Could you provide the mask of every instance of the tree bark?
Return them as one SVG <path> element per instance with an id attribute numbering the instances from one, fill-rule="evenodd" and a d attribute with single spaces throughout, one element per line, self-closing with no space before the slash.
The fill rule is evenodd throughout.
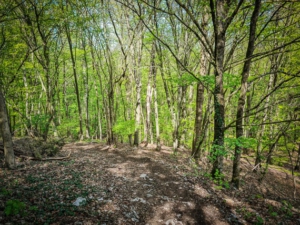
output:
<path id="1" fill-rule="evenodd" d="M 3 141 L 4 148 L 5 166 L 10 169 L 14 169 L 16 166 L 14 152 L 13 147 L 12 138 L 9 126 L 7 111 L 5 100 L 5 99 L 0 86 L 0 122 L 1 130 Z"/>
<path id="2" fill-rule="evenodd" d="M 141 102 L 141 91 L 142 87 L 141 74 L 141 63 L 142 57 L 143 37 L 143 31 L 141 26 L 140 28 L 140 32 L 138 35 L 139 40 L 137 40 L 135 48 L 133 51 L 133 55 L 132 56 L 137 58 L 137 62 L 136 59 L 133 59 L 133 63 L 134 69 L 133 68 L 134 77 L 136 85 L 136 100 L 135 119 L 135 126 L 134 141 L 134 145 L 137 146 L 140 144 L 140 139 L 141 141 L 140 135 L 141 115 L 141 109 L 142 111 Z"/>
<path id="3" fill-rule="evenodd" d="M 79 118 L 79 124 L 80 128 L 79 135 L 79 139 L 82 140 L 83 138 L 83 130 L 82 117 L 82 113 L 80 99 L 80 95 L 79 91 L 77 74 L 76 65 L 76 61 L 73 52 L 73 48 L 72 44 L 71 35 L 69 28 L 66 24 L 65 26 L 65 29 L 69 46 L 70 53 L 71 57 L 73 73 L 75 85 L 75 89 L 76 95 L 77 103 Z"/>
<path id="4" fill-rule="evenodd" d="M 204 84 L 199 82 L 197 85 L 196 94 L 196 111 L 194 129 L 194 135 L 192 149 L 192 155 L 196 161 L 198 161 L 200 157 L 201 149 L 201 140 L 204 135 L 202 134 L 203 130 L 202 131 L 203 115 L 204 91 Z M 205 76 L 208 71 L 208 56 L 203 46 L 202 46 L 201 50 L 200 69 L 200 76 Z M 207 29 L 208 17 L 208 13 L 205 12 L 203 16 L 202 28 L 205 32 Z"/>
<path id="5" fill-rule="evenodd" d="M 89 117 L 89 74 L 87 58 L 87 54 L 85 37 L 83 35 L 82 39 L 82 43 L 84 51 L 84 58 L 83 69 L 85 72 L 85 76 L 83 76 L 84 86 L 84 91 L 85 89 L 84 96 L 85 114 L 85 137 L 89 139 L 90 137 Z"/>
<path id="6" fill-rule="evenodd" d="M 226 34 L 226 29 L 224 21 L 226 18 L 225 6 L 226 7 L 225 1 L 219 0 L 221 1 L 216 1 L 216 9 L 212 4 L 211 7 L 212 13 L 216 19 L 213 20 L 214 24 L 215 40 L 215 50 L 214 54 L 215 62 L 215 77 L 214 100 L 214 139 L 212 148 L 213 162 L 213 167 L 211 173 L 214 178 L 217 173 L 222 173 L 223 169 L 223 162 L 224 140 L 224 126 L 225 120 L 224 102 L 223 79 L 223 74 L 224 70 L 223 66 L 225 50 Z M 215 9 L 216 10 L 215 15 L 214 13 Z"/>
<path id="7" fill-rule="evenodd" d="M 196 111 L 194 129 L 194 135 L 192 149 L 192 155 L 196 161 L 198 161 L 200 157 L 200 150 L 201 146 L 200 145 L 202 133 L 203 132 L 201 128 L 202 128 L 203 116 L 203 112 L 204 92 L 204 87 L 202 83 L 198 83 L 197 85 L 196 94 Z M 207 60 L 204 51 L 202 53 L 201 59 L 201 63 L 200 76 L 204 76 L 207 71 Z"/>
<path id="8" fill-rule="evenodd" d="M 246 59 L 241 76 L 241 89 L 239 98 L 238 103 L 236 117 L 236 140 L 237 140 L 244 136 L 243 124 L 244 108 L 246 100 L 246 96 L 248 87 L 248 80 L 251 63 L 251 57 L 253 54 L 255 47 L 254 47 L 256 36 L 256 27 L 261 6 L 261 0 L 255 0 L 255 7 L 253 11 L 250 23 L 250 27 L 249 38 L 248 46 L 246 54 Z M 242 146 L 236 144 L 235 149 L 233 164 L 232 182 L 236 188 L 239 188 L 240 180 L 240 159 L 242 150 Z"/>
<path id="9" fill-rule="evenodd" d="M 151 106 L 153 90 L 153 77 L 154 77 L 156 72 L 155 63 L 155 43 L 153 40 L 150 56 L 150 64 L 148 80 L 147 88 L 146 105 L 146 125 L 145 142 L 145 146 L 149 145 L 148 144 L 149 138 L 151 138 L 152 134 L 151 123 Z"/>

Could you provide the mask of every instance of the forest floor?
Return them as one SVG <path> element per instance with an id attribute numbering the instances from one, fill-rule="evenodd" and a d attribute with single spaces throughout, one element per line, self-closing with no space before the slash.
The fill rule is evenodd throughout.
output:
<path id="1" fill-rule="evenodd" d="M 233 189 L 230 184 L 222 179 L 213 181 L 206 175 L 210 169 L 204 161 L 198 167 L 191 161 L 187 150 L 180 150 L 175 156 L 170 148 L 165 147 L 159 152 L 155 151 L 153 146 L 134 148 L 124 144 L 114 147 L 110 147 L 100 143 L 69 143 L 64 146 L 59 154 L 72 155 L 66 160 L 53 160 L 41 161 L 27 160 L 23 167 L 16 170 L 7 170 L 0 166 L 0 224 L 6 225 L 19 224 L 65 224 L 86 225 L 99 224 L 103 225 L 118 224 L 163 224 L 167 225 L 206 224 L 224 225 L 229 224 L 300 224 L 300 178 L 292 179 L 291 175 L 280 170 L 270 169 L 262 181 L 258 182 L 259 174 L 251 173 L 253 166 L 247 161 L 242 159 L 242 175 L 243 179 L 240 190 Z M 230 170 L 229 160 L 225 167 L 228 175 L 225 179 L 229 180 Z M 0 151 L 0 162 L 4 156 Z M 294 185 L 296 185 L 296 193 L 294 193 Z"/>

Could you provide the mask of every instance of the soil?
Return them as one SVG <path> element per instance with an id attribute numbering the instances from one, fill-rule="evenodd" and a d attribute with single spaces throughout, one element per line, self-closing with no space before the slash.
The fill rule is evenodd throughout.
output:
<path id="1" fill-rule="evenodd" d="M 171 148 L 164 146 L 160 152 L 155 151 L 155 146 L 149 145 L 145 147 L 134 148 L 125 144 L 121 144 L 116 147 L 108 146 L 102 143 L 69 143 L 64 146 L 60 152 L 60 156 L 72 154 L 65 160 L 48 160 L 42 161 L 28 160 L 22 163 L 23 167 L 16 170 L 7 170 L 0 167 L 0 224 L 6 225 L 19 224 L 67 224 L 84 225 L 99 224 L 103 225 L 118 224 L 163 224 L 167 225 L 204 224 L 224 225 L 229 224 L 300 224 L 300 186 L 299 177 L 294 177 L 282 171 L 270 169 L 262 181 L 258 182 L 260 175 L 252 172 L 253 167 L 247 160 L 242 160 L 242 175 L 243 179 L 240 190 L 236 190 L 228 183 L 230 172 L 230 162 L 227 160 L 226 171 L 227 177 L 218 181 L 213 181 L 206 175 L 209 171 L 209 164 L 203 160 L 198 166 L 189 159 L 189 151 L 182 149 L 175 156 Z M 74 205 L 76 201 L 82 200 L 78 206 Z M 3 155 L 0 151 L 0 160 L 3 160 Z"/>

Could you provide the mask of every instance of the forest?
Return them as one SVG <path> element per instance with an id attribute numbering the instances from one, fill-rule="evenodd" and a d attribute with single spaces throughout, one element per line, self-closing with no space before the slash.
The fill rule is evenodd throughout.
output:
<path id="1" fill-rule="evenodd" d="M 93 153 L 101 161 L 113 151 L 121 151 L 135 155 L 132 151 L 148 151 L 154 157 L 160 154 L 175 167 L 193 171 L 193 184 L 203 176 L 224 191 L 241 191 L 253 181 L 259 185 L 273 179 L 269 177 L 276 171 L 290 179 L 282 187 L 292 194 L 280 201 L 282 205 L 299 213 L 300 169 L 300 1 L 293 0 L 100 0 L 1 0 L 0 5 L 0 122 L 1 128 L 0 159 L 3 163 L 0 177 L 7 181 L 0 193 L 0 198 L 8 200 L 9 176 L 17 176 L 20 161 L 37 165 L 48 163 L 47 156 L 56 165 L 67 166 L 77 149 L 88 149 L 89 144 L 100 149 L 103 153 Z M 49 144 L 55 146 L 55 154 L 45 152 L 24 156 L 22 149 L 28 142 L 34 142 L 35 147 Z M 286 219 L 287 210 L 278 211 L 269 221 L 285 221 L 281 224 L 298 224 L 300 219 L 296 212 Z M 160 224 L 223 224 L 212 220 L 196 218 L 194 222 L 187 219 Z M 246 223 L 265 224 L 268 220 L 250 213 L 249 218 L 245 218 Z M 147 220 L 135 215 L 132 224 L 146 224 Z M 62 149 L 70 149 L 70 154 L 54 156 Z M 106 224 L 131 224 L 111 219 Z M 238 222 L 231 218 L 228 224 L 243 224 Z M 49 224 L 44 221 L 36 220 L 35 224 Z M 255 181 L 244 178 L 253 175 Z M 237 214 L 246 215 L 241 209 Z M 58 142 L 68 143 L 63 147 Z M 205 172 L 199 172 L 201 168 L 205 168 Z M 4 203 L 0 208 L 8 208 Z"/>

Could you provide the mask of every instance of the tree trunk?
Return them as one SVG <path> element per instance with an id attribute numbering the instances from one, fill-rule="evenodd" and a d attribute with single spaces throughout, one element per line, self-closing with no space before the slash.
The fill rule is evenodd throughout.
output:
<path id="1" fill-rule="evenodd" d="M 260 167 L 261 166 L 257 166 L 261 163 L 262 145 L 262 139 L 264 135 L 266 125 L 265 124 L 269 116 L 269 108 L 270 100 L 271 96 L 269 94 L 268 97 L 266 99 L 264 107 L 265 109 L 263 112 L 263 117 L 261 122 L 262 124 L 257 135 L 257 144 L 256 155 L 255 164 L 255 168 L 257 168 L 253 171 L 256 172 L 258 171 L 258 167 Z M 271 90 L 273 85 L 274 79 L 274 74 L 270 74 L 269 81 L 267 89 L 267 92 Z"/>
<path id="2" fill-rule="evenodd" d="M 215 77 L 214 100 L 214 137 L 212 149 L 213 161 L 213 167 L 211 173 L 214 178 L 217 173 L 222 173 L 223 169 L 224 142 L 224 132 L 225 120 L 224 102 L 223 79 L 223 74 L 224 70 L 223 66 L 225 50 L 226 36 L 226 32 L 225 21 L 226 17 L 225 10 L 225 1 L 216 1 L 216 9 L 212 6 L 212 10 L 216 10 L 215 19 L 214 23 L 215 41 L 215 50 L 214 54 L 215 62 Z"/>
<path id="3" fill-rule="evenodd" d="M 157 70 L 155 68 L 154 72 L 153 77 L 153 85 L 154 103 L 155 119 L 156 137 L 156 150 L 159 151 L 161 150 L 160 135 L 159 118 L 158 108 L 157 97 L 156 76 Z M 156 68 L 155 60 L 153 61 L 154 65 L 154 69 L 155 67 Z"/>
<path id="4" fill-rule="evenodd" d="M 196 161 L 198 161 L 200 157 L 200 153 L 201 145 L 200 147 L 201 138 L 203 130 L 202 131 L 203 113 L 204 92 L 204 84 L 199 82 L 197 85 L 196 94 L 196 111 L 194 129 L 194 135 L 192 149 L 192 155 Z M 205 50 L 203 46 L 202 46 L 201 50 L 200 69 L 200 76 L 205 76 L 208 71 L 208 57 Z M 208 15 L 206 12 L 203 16 L 202 28 L 203 30 L 207 30 Z"/>
<path id="5" fill-rule="evenodd" d="M 4 148 L 5 166 L 10 169 L 14 169 L 16 166 L 14 152 L 13 148 L 11 132 L 10 132 L 8 120 L 7 110 L 4 96 L 1 89 L 0 90 L 0 122 L 1 130 L 3 141 Z"/>
<path id="6" fill-rule="evenodd" d="M 249 74 L 251 63 L 251 56 L 253 55 L 256 36 L 256 27 L 259 13 L 261 5 L 261 0 L 255 0 L 255 7 L 251 19 L 250 26 L 249 39 L 248 46 L 246 54 L 246 60 L 243 68 L 241 82 L 241 89 L 239 98 L 238 103 L 236 117 L 236 140 L 237 140 L 244 136 L 243 124 L 244 108 L 246 100 L 246 95 L 248 87 L 247 88 Z M 232 181 L 235 187 L 239 189 L 240 177 L 240 159 L 242 150 L 242 146 L 236 144 L 235 151 L 233 163 Z"/>
<path id="7" fill-rule="evenodd" d="M 80 128 L 79 135 L 79 139 L 82 140 L 83 138 L 83 132 L 82 117 L 82 113 L 80 101 L 80 95 L 79 91 L 77 75 L 76 66 L 76 61 L 73 53 L 73 49 L 71 37 L 71 34 L 68 26 L 66 24 L 65 29 L 69 46 L 70 53 L 71 57 L 73 73 L 75 85 L 75 90 L 76 94 L 78 111 L 79 117 L 79 124 Z"/>
<path id="8" fill-rule="evenodd" d="M 149 138 L 151 138 L 152 134 L 151 123 L 151 105 L 153 88 L 151 83 L 153 83 L 153 77 L 155 76 L 154 74 L 156 73 L 155 62 L 154 63 L 155 57 L 155 44 L 153 41 L 152 46 L 150 60 L 150 64 L 148 80 L 147 88 L 146 105 L 146 125 L 145 142 L 145 146 L 149 145 L 148 144 Z"/>
<path id="9" fill-rule="evenodd" d="M 99 66 L 96 60 L 96 56 L 94 50 L 93 42 L 92 37 L 93 36 L 89 35 L 89 44 L 90 46 L 92 59 L 93 69 L 96 73 L 97 76 L 99 80 L 99 84 L 100 94 L 98 91 L 98 87 L 95 83 L 95 89 L 97 101 L 97 114 L 98 130 L 99 140 L 102 140 L 103 136 L 103 133 L 101 116 L 100 97 L 99 97 L 101 94 L 102 98 L 103 107 L 107 108 L 106 107 L 103 91 L 102 84 L 102 80 L 99 69 Z"/>
<path id="10" fill-rule="evenodd" d="M 90 137 L 89 117 L 89 74 L 87 58 L 87 53 L 86 48 L 85 37 L 83 37 L 82 43 L 84 51 L 84 56 L 83 71 L 85 71 L 85 75 L 83 75 L 84 87 L 85 92 L 84 93 L 85 114 L 85 137 L 89 139 Z"/>
<path id="11" fill-rule="evenodd" d="M 97 119 L 98 127 L 97 125 L 98 129 L 98 136 L 99 140 L 102 140 L 102 128 L 101 119 L 100 104 L 99 96 L 98 91 L 96 86 L 95 84 L 96 97 L 97 101 L 96 99 L 97 107 Z"/>
<path id="12" fill-rule="evenodd" d="M 250 113 L 252 97 L 251 91 L 252 87 L 250 86 L 248 86 L 247 94 L 246 99 L 245 117 L 244 121 L 245 125 L 249 125 L 250 117 Z M 245 137 L 248 138 L 252 138 L 253 136 L 253 134 L 249 128 L 245 130 Z M 244 154 L 248 154 L 250 153 L 250 149 L 248 148 L 243 148 L 243 152 Z"/>
<path id="13" fill-rule="evenodd" d="M 213 167 L 211 173 L 214 178 L 217 173 L 221 174 L 223 170 L 223 158 L 226 151 L 224 148 L 224 139 L 225 117 L 225 108 L 224 95 L 223 84 L 224 62 L 225 51 L 226 41 L 226 32 L 233 19 L 238 12 L 240 8 L 244 1 L 243 0 L 239 1 L 233 12 L 228 11 L 232 2 L 232 1 L 217 0 L 216 2 L 210 0 L 210 8 L 212 15 L 215 41 L 214 52 L 215 76 L 214 101 L 214 139 L 212 149 L 213 163 Z"/>
<path id="14" fill-rule="evenodd" d="M 133 70 L 136 86 L 136 100 L 135 119 L 135 127 L 134 140 L 134 144 L 135 146 L 139 146 L 140 142 L 140 135 L 141 115 L 141 91 L 142 87 L 141 74 L 141 65 L 143 40 L 143 36 L 142 31 L 139 35 L 140 40 L 138 40 L 136 44 L 136 50 L 135 48 L 133 52 L 134 52 L 133 57 L 137 57 L 137 63 L 135 58 L 134 60 L 133 58 L 133 62 L 134 70 Z"/>

